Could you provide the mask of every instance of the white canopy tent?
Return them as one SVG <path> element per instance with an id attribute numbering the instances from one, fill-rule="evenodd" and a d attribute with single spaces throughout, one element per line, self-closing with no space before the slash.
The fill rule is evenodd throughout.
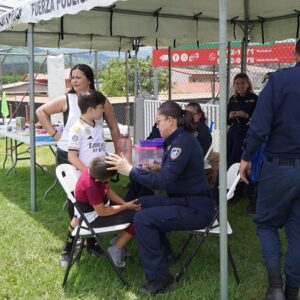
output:
<path id="1" fill-rule="evenodd" d="M 122 1 L 104 0 L 10 0 L 12 7 L 7 10 L 7 0 L 0 0 L 0 44 L 15 45 L 23 45 L 28 43 L 29 50 L 30 92 L 30 103 L 31 147 L 35 150 L 34 121 L 33 60 L 33 46 L 52 47 L 71 47 L 104 50 L 127 50 L 131 48 L 134 40 L 138 40 L 140 44 L 159 47 L 220 40 L 220 141 L 220 176 L 220 220 L 221 228 L 220 243 L 221 299 L 227 299 L 227 235 L 226 168 L 226 56 L 227 40 L 242 40 L 261 41 L 277 40 L 298 37 L 299 32 L 300 0 L 264 0 L 184 0 L 127 0 Z M 35 195 L 35 152 L 32 150 L 31 165 L 31 207 L 34 212 L 36 208 Z"/>
<path id="2" fill-rule="evenodd" d="M 35 46 L 47 47 L 90 48 L 102 50 L 121 50 L 130 49 L 134 38 L 139 38 L 141 44 L 156 46 L 170 46 L 175 44 L 217 41 L 219 32 L 219 2 L 215 0 L 187 0 L 183 1 L 173 0 L 130 0 L 124 1 L 102 0 L 0 0 L 0 44 L 21 45 L 26 44 L 27 30 L 27 23 L 35 23 Z M 298 17 L 300 13 L 300 4 L 298 0 L 275 1 L 271 0 L 227 0 L 227 32 L 228 40 L 243 40 L 245 28 L 249 29 L 249 37 L 251 41 L 274 40 L 296 37 L 299 28 Z M 1 13 L 1 6 L 7 7 L 10 2 L 13 9 Z"/>

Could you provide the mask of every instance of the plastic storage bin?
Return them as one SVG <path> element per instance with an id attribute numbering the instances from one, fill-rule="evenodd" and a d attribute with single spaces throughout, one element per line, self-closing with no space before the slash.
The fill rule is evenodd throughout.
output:
<path id="1" fill-rule="evenodd" d="M 162 160 L 163 152 L 164 152 L 163 143 L 164 139 L 155 139 L 153 140 L 144 140 L 146 141 L 140 140 L 139 144 L 134 146 L 135 166 L 140 166 L 144 165 L 148 163 L 156 163 L 161 164 Z"/>

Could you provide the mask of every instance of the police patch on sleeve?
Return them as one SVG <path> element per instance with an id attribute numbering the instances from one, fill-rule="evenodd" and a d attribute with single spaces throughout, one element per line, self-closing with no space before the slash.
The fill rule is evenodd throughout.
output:
<path id="1" fill-rule="evenodd" d="M 171 149 L 170 158 L 173 160 L 177 159 L 180 155 L 182 151 L 182 149 L 177 147 L 175 147 Z"/>

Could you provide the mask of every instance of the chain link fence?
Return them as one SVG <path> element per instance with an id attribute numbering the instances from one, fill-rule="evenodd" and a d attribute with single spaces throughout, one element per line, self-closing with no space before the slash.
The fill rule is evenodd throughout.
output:
<path id="1" fill-rule="evenodd" d="M 122 124 L 133 126 L 135 122 L 134 117 L 134 93 L 146 95 L 147 99 L 167 100 L 171 96 L 172 100 L 188 102 L 193 101 L 204 103 L 218 104 L 219 94 L 219 85 L 218 48 L 218 43 L 208 46 L 192 49 L 194 54 L 177 55 L 176 49 L 171 51 L 172 60 L 170 71 L 168 66 L 153 66 L 150 50 L 146 55 L 142 51 L 138 52 L 136 60 L 132 51 L 126 58 L 124 53 L 116 54 L 92 51 L 64 53 L 64 58 L 66 73 L 76 64 L 83 63 L 90 65 L 94 71 L 96 87 L 108 97 L 113 105 L 116 115 L 117 121 Z M 29 121 L 28 108 L 29 99 L 28 94 L 29 89 L 28 76 L 28 56 L 23 48 L 12 48 L 8 49 L 0 49 L 0 90 L 6 92 L 11 117 L 23 116 Z M 248 45 L 247 67 L 245 71 L 252 81 L 255 93 L 259 92 L 265 74 L 293 65 L 293 51 L 294 43 L 280 43 L 273 45 Z M 47 66 L 46 59 L 47 55 L 51 52 L 35 52 L 34 70 L 35 74 L 35 109 L 39 106 L 48 101 L 47 74 Z M 231 54 L 228 66 L 229 71 L 228 90 L 228 98 L 233 93 L 232 86 L 234 76 L 241 71 L 241 49 L 234 44 L 228 50 Z M 178 65 L 174 59 L 188 61 L 200 58 L 202 52 L 196 54 L 198 49 L 208 54 L 207 65 L 191 63 L 185 66 L 183 61 Z M 169 74 L 171 74 L 171 80 L 169 83 Z M 137 78 L 135 83 L 135 73 Z M 161 58 L 166 59 L 165 55 Z"/>

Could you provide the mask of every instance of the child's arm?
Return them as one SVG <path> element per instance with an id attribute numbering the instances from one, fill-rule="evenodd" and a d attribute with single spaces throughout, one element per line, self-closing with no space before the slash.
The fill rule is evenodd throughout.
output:
<path id="1" fill-rule="evenodd" d="M 109 199 L 116 203 L 117 204 L 118 204 L 122 205 L 126 203 L 118 194 L 111 189 L 110 190 L 109 188 L 107 193 L 108 199 Z"/>
<path id="2" fill-rule="evenodd" d="M 140 204 L 136 204 L 137 200 L 132 200 L 134 201 L 126 202 L 126 203 L 122 205 L 106 206 L 102 203 L 93 206 L 98 215 L 103 217 L 113 215 L 125 210 L 139 210 L 140 208 Z"/>
<path id="3" fill-rule="evenodd" d="M 68 150 L 68 161 L 76 168 L 81 172 L 82 172 L 85 167 L 85 166 L 79 158 L 79 152 L 75 150 Z"/>

